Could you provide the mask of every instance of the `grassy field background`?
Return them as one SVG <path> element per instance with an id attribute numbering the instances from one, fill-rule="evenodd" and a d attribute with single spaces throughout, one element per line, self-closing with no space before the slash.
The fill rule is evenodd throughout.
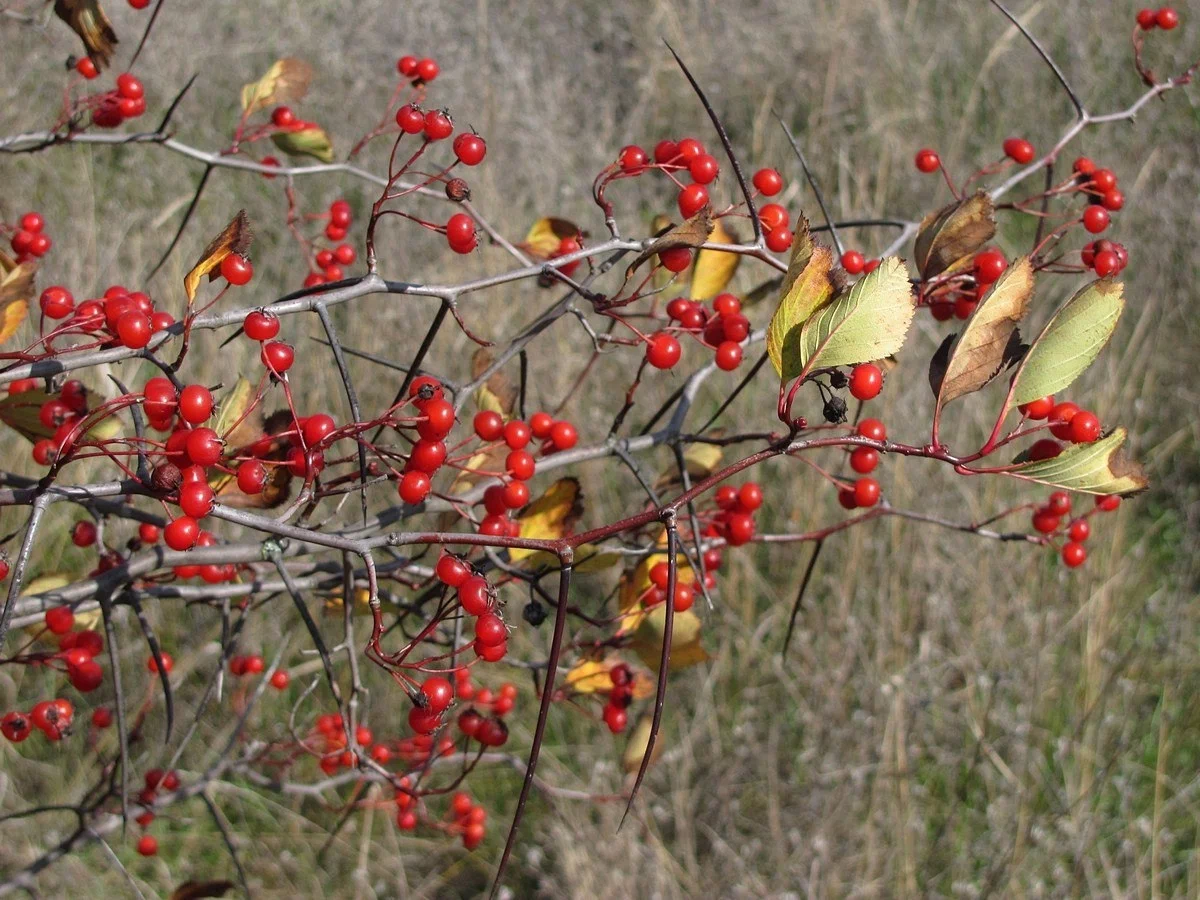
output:
<path id="1" fill-rule="evenodd" d="M 672 679 L 663 758 L 650 772 L 637 820 L 616 831 L 622 805 L 535 798 L 509 881 L 516 896 L 569 897 L 1186 897 L 1200 893 L 1200 564 L 1200 444 L 1197 423 L 1196 202 L 1200 187 L 1197 95 L 1191 87 L 1147 106 L 1137 121 L 1088 130 L 1066 154 L 1085 153 L 1118 172 L 1128 201 L 1113 232 L 1129 248 L 1128 309 L 1112 346 L 1069 394 L 1110 422 L 1125 423 L 1154 483 L 1148 493 L 1096 524 L 1087 567 L 1069 574 L 1051 553 L 892 520 L 853 530 L 827 543 L 786 660 L 779 651 L 807 551 L 790 547 L 731 553 L 714 611 L 702 610 L 711 662 Z M 183 141 L 216 149 L 236 120 L 237 90 L 283 54 L 308 58 L 319 73 L 301 112 L 338 134 L 338 152 L 372 124 L 394 85 L 394 59 L 404 52 L 434 55 L 443 67 L 431 97 L 488 138 L 489 159 L 471 179 L 478 208 L 513 239 L 540 215 L 563 215 L 602 233 L 588 185 L 622 144 L 692 134 L 717 143 L 661 39 L 676 46 L 707 90 L 748 166 L 776 164 L 788 179 L 787 206 L 818 213 L 771 114 L 777 111 L 797 131 L 838 216 L 919 216 L 948 198 L 910 165 L 916 147 L 935 145 L 954 172 L 969 173 L 1013 133 L 1048 147 L 1070 122 L 1071 106 L 1030 48 L 988 3 L 941 0 L 715 4 L 677 0 L 536 3 L 260 3 L 168 4 L 138 67 L 149 93 L 148 125 L 192 73 L 200 76 L 175 120 Z M 39 208 L 57 245 L 44 276 L 84 297 L 117 281 L 181 306 L 181 275 L 205 241 L 243 206 L 258 225 L 253 291 L 265 302 L 297 286 L 305 269 L 284 229 L 280 186 L 229 171 L 215 175 L 180 252 L 147 283 L 201 172 L 196 164 L 150 147 L 69 147 L 31 156 L 0 156 L 0 218 Z M 487 884 L 519 785 L 519 772 L 500 768 L 472 780 L 492 817 L 488 843 L 470 856 L 443 839 L 401 834 L 386 809 L 354 816 L 322 852 L 338 813 L 235 782 L 215 794 L 260 896 L 472 897 Z M 1015 4 L 1095 113 L 1122 109 L 1140 94 L 1128 42 L 1135 5 L 1045 1 Z M 56 19 L 40 30 L 0 15 L 0 133 L 38 129 L 52 122 L 61 91 L 61 60 L 78 45 Z M 228 856 L 202 805 L 182 806 L 154 823 L 162 853 L 143 861 L 116 835 L 112 847 L 147 897 L 190 878 L 230 877 Z M 958 479 L 932 464 L 886 460 L 881 475 L 890 502 L 967 522 L 1037 493 L 997 481 Z M 557 785 L 599 793 L 621 790 L 620 742 L 581 716 L 554 710 L 540 772 Z M 0 813 L 75 797 L 91 775 L 80 742 L 51 748 L 0 746 Z M 348 345 L 402 359 L 414 349 L 434 307 L 412 297 L 377 297 L 336 310 Z M 923 315 L 878 406 L 894 437 L 922 441 L 931 411 L 924 366 L 946 329 Z M 380 250 L 386 278 L 452 280 L 501 270 L 504 252 L 490 247 L 464 260 L 414 228 L 390 227 Z M 837 520 L 835 498 L 792 460 L 760 471 L 769 494 L 760 529 L 797 530 Z M 214 661 L 219 624 L 210 613 L 167 604 L 150 612 L 176 659 L 183 715 Z M 532 354 L 533 409 L 560 398 L 589 351 L 585 333 L 562 321 Z M 96 846 L 40 875 L 43 895 L 126 896 L 132 887 Z M 472 297 L 462 308 L 473 329 L 502 339 L 548 304 L 549 295 L 525 283 Z M 608 356 L 567 410 L 588 442 L 602 438 L 628 379 L 629 353 Z M 0 824 L 0 874 L 26 864 L 71 826 L 70 814 Z M 345 416 L 337 377 L 318 345 L 302 342 L 316 322 L 289 325 L 301 348 L 306 401 Z M 611 464 L 582 469 L 590 525 L 623 508 L 637 483 Z M 1200 46 L 1196 9 L 1180 5 L 1184 25 L 1151 41 L 1150 59 L 1157 72 L 1180 71 Z M 219 353 L 210 334 L 193 351 L 213 382 L 255 367 L 246 341 Z M 360 181 L 327 179 L 299 183 L 301 201 L 315 210 L 344 195 L 361 211 L 374 196 Z M 770 428 L 775 388 L 766 377 L 730 410 L 729 427 Z M 0 669 L 0 709 L 56 690 L 49 675 Z M 271 654 L 296 623 L 289 603 L 255 621 L 247 640 Z M 627 232 L 672 203 L 663 191 L 622 187 Z M 399 733 L 405 706 L 376 679 L 368 719 L 377 733 Z M 394 373 L 355 363 L 364 408 L 384 406 L 397 386 Z M 460 379 L 469 370 L 470 342 L 447 330 L 434 349 L 440 371 Z M 59 510 L 62 546 L 45 545 L 32 574 L 84 567 L 64 535 L 73 513 Z M 181 762 L 183 773 L 200 772 L 231 724 L 219 716 Z M 948 432 L 953 444 L 983 431 L 989 404 L 965 402 Z M 110 1 L 126 62 L 147 15 Z M 1045 279 L 1034 316 L 1040 323 L 1078 281 Z M 513 719 L 511 748 L 524 753 L 535 718 L 528 692 Z M 0 438 L 6 466 L 29 472 L 28 446 L 9 433 Z M 275 734 L 292 695 L 260 709 L 256 734 Z M 634 422 L 678 383 L 665 375 L 644 390 Z M 145 685 L 144 650 L 127 638 L 128 684 Z M 711 380 L 697 414 L 714 409 L 737 377 Z M 1001 230 L 1001 247 L 1027 247 L 1030 230 L 1018 223 Z M 134 748 L 141 768 L 163 760 L 156 737 Z M 513 650 L 537 658 L 548 634 L 517 638 Z M 889 239 L 865 230 L 847 238 L 869 254 Z M 737 283 L 744 290 L 766 275 L 745 265 Z M 363 164 L 379 171 L 388 148 L 375 146 Z M 23 518 L 5 509 L 0 530 L 9 534 Z M 610 585 L 599 578 L 581 585 L 598 599 Z M 729 176 L 715 193 L 734 196 Z"/>

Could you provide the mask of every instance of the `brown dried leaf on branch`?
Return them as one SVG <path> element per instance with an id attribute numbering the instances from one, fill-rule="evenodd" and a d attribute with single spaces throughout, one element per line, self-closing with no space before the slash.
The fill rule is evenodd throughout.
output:
<path id="1" fill-rule="evenodd" d="M 956 272 L 968 266 L 976 252 L 994 236 L 996 230 L 993 204 L 989 193 L 981 190 L 969 198 L 952 203 L 926 216 L 920 226 L 914 248 L 915 263 L 922 279 L 928 280 L 940 274 Z"/>
<path id="2" fill-rule="evenodd" d="M 54 10 L 56 15 L 70 27 L 81 39 L 89 56 L 98 69 L 103 69 L 109 62 L 118 39 L 110 21 L 97 0 L 55 0 Z"/>
<path id="3" fill-rule="evenodd" d="M 949 337 L 931 363 L 930 380 L 939 408 L 962 396 L 979 390 L 995 378 L 1006 365 L 1014 363 L 1019 345 L 1017 326 L 1025 315 L 1034 290 L 1033 267 L 1027 257 L 1021 257 L 1011 265 L 983 298 L 957 338 Z"/>
<path id="4" fill-rule="evenodd" d="M 625 274 L 625 284 L 629 281 L 640 266 L 663 251 L 681 247 L 693 249 L 702 245 L 707 241 L 714 228 L 712 205 L 707 204 L 694 215 L 681 224 L 669 227 L 659 235 L 646 249 L 642 251 L 628 267 Z"/>
<path id="5" fill-rule="evenodd" d="M 254 238 L 245 210 L 240 210 L 229 224 L 206 248 L 195 265 L 185 276 L 184 285 L 189 307 L 193 303 L 202 278 L 207 275 L 211 281 L 218 277 L 222 261 L 233 253 L 245 257 Z"/>
<path id="6" fill-rule="evenodd" d="M 0 253 L 0 344 L 6 342 L 26 319 L 33 296 L 35 278 L 38 265 L 34 260 L 18 264 L 5 254 Z"/>
<path id="7" fill-rule="evenodd" d="M 241 103 L 246 117 L 268 106 L 302 99 L 307 93 L 313 74 L 313 70 L 310 64 L 298 58 L 288 57 L 276 61 L 260 79 L 242 86 Z"/>

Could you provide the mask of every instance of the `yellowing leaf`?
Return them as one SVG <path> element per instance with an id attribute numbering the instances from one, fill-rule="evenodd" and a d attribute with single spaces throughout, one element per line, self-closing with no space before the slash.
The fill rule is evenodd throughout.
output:
<path id="1" fill-rule="evenodd" d="M 583 513 L 583 506 L 578 479 L 567 477 L 559 480 L 550 486 L 544 494 L 524 508 L 517 517 L 520 528 L 520 537 L 539 540 L 553 540 L 563 537 Z M 510 560 L 519 561 L 533 554 L 534 550 L 509 548 Z"/>
<path id="2" fill-rule="evenodd" d="M 18 264 L 0 253 L 0 344 L 6 342 L 26 319 L 34 291 L 35 277 L 38 265 L 34 260 Z"/>
<path id="3" fill-rule="evenodd" d="M 306 62 L 296 58 L 288 57 L 276 61 L 258 81 L 249 83 L 243 86 L 241 94 L 241 101 L 244 112 L 248 116 L 260 109 L 273 105 L 301 99 L 306 95 L 313 75 L 313 68 Z"/>
<path id="4" fill-rule="evenodd" d="M 953 203 L 926 216 L 920 225 L 914 248 L 914 262 L 923 279 L 927 280 L 945 272 L 954 272 L 969 266 L 974 254 L 995 235 L 994 207 L 990 195 L 981 189 L 971 197 Z"/>
<path id="5" fill-rule="evenodd" d="M 40 408 L 54 396 L 39 388 L 21 393 L 6 396 L 0 399 L 0 420 L 31 442 L 35 442 L 40 439 L 52 437 L 54 431 L 40 422 Z"/>
<path id="6" fill-rule="evenodd" d="M 667 669 L 674 671 L 707 661 L 710 657 L 701 644 L 701 621 L 691 609 L 675 613 L 673 618 L 671 648 Z M 659 668 L 666 618 L 665 603 L 660 603 L 647 612 L 640 624 L 630 645 L 646 665 L 657 672 Z"/>
<path id="7" fill-rule="evenodd" d="M 694 478 L 705 478 L 717 470 L 722 458 L 722 449 L 718 444 L 692 443 L 684 453 L 684 461 L 688 474 Z"/>
<path id="8" fill-rule="evenodd" d="M 505 471 L 504 460 L 510 449 L 502 442 L 473 455 L 467 462 L 452 483 L 448 493 L 453 496 L 468 493 L 476 484 L 490 476 L 486 473 L 497 473 Z"/>
<path id="9" fill-rule="evenodd" d="M 72 583 L 73 577 L 64 573 L 51 573 L 31 580 L 23 587 L 20 596 L 27 597 L 57 591 Z M 76 630 L 89 630 L 100 622 L 102 614 L 98 608 L 94 610 L 76 612 L 74 621 Z M 39 623 L 25 627 L 25 633 L 32 637 L 41 635 L 45 640 L 56 640 L 56 636 L 46 633 L 43 624 Z"/>
<path id="10" fill-rule="evenodd" d="M 630 774 L 638 772 L 647 749 L 652 728 L 652 716 L 648 714 L 641 717 L 630 731 L 622 758 L 622 765 L 625 771 Z M 651 756 L 651 764 L 657 761 L 666 747 L 661 733 L 657 736 Z"/>
<path id="11" fill-rule="evenodd" d="M 189 307 L 194 300 L 201 281 L 206 274 L 212 281 L 218 276 L 222 261 L 231 254 L 246 256 L 253 237 L 245 210 L 240 210 L 229 224 L 206 248 L 197 262 L 184 278 L 184 285 Z"/>
<path id="12" fill-rule="evenodd" d="M 783 381 L 789 381 L 800 374 L 803 364 L 796 342 L 799 338 L 801 328 L 817 310 L 827 305 L 834 295 L 835 287 L 831 274 L 834 263 L 833 253 L 828 247 L 810 247 L 805 264 L 799 267 L 794 278 L 790 278 L 792 271 L 785 277 L 780 302 L 768 326 L 766 337 L 766 348 L 773 365 Z M 794 253 L 793 268 L 798 259 Z"/>
<path id="13" fill-rule="evenodd" d="M 254 393 L 252 384 L 243 376 L 239 376 L 232 389 L 220 399 L 219 412 L 213 427 L 217 434 L 221 436 L 231 445 L 235 447 L 243 446 L 253 441 L 262 433 L 248 417 L 244 420 Z"/>
<path id="14" fill-rule="evenodd" d="M 1085 286 L 1060 308 L 1030 347 L 1015 375 L 1011 403 L 1019 405 L 1056 393 L 1067 387 L 1094 361 L 1113 334 L 1125 304 L 1122 283 L 1101 278 Z"/>
<path id="15" fill-rule="evenodd" d="M 559 251 L 562 241 L 569 238 L 579 239 L 581 232 L 578 226 L 568 220 L 552 217 L 542 217 L 531 227 L 523 243 L 523 247 L 530 252 L 542 258 L 549 258 Z"/>
<path id="16" fill-rule="evenodd" d="M 333 161 L 334 155 L 331 141 L 324 129 L 314 123 L 300 122 L 296 128 L 272 133 L 272 140 L 280 150 L 292 156 L 308 156 L 327 164 Z"/>
<path id="17" fill-rule="evenodd" d="M 669 560 L 667 553 L 653 553 L 644 558 L 633 572 L 627 572 L 622 578 L 618 595 L 618 607 L 625 615 L 618 630 L 619 635 L 636 631 L 648 613 L 640 608 L 643 597 L 652 585 L 648 572 L 656 565 Z M 697 579 L 684 554 L 677 554 L 677 581 L 681 584 L 695 584 Z"/>
<path id="18" fill-rule="evenodd" d="M 518 397 L 518 389 L 501 369 L 491 375 L 476 391 L 475 398 L 478 409 L 496 412 L 506 418 L 511 416 Z M 472 380 L 477 379 L 493 364 L 494 358 L 488 348 L 480 347 L 474 353 L 472 359 Z"/>
<path id="19" fill-rule="evenodd" d="M 791 292 L 793 286 L 800 276 L 808 266 L 816 247 L 811 235 L 808 220 L 803 214 L 798 214 L 789 260 L 788 268 L 779 286 L 781 298 L 785 296 Z"/>
<path id="20" fill-rule="evenodd" d="M 618 654 L 611 653 L 601 658 L 592 658 L 586 657 L 578 661 L 568 672 L 565 679 L 565 686 L 576 693 L 607 693 L 614 687 L 610 672 L 618 666 L 626 664 Z M 632 695 L 635 699 L 643 699 L 654 692 L 655 685 L 642 670 L 633 670 Z"/>
<path id="21" fill-rule="evenodd" d="M 1026 313 L 1034 288 L 1033 267 L 1026 256 L 1012 263 L 981 301 L 965 325 L 961 334 L 951 345 L 947 366 L 934 388 L 939 407 L 982 388 L 1000 372 L 1004 364 L 1012 360 L 1015 350 L 1012 345 L 1017 325 Z"/>
<path id="22" fill-rule="evenodd" d="M 901 260 L 891 257 L 883 260 L 878 268 L 858 281 L 846 292 L 816 311 L 802 326 L 797 340 L 788 335 L 784 347 L 783 371 L 797 373 L 817 368 L 846 365 L 879 359 L 895 353 L 902 347 L 915 311 L 915 303 L 907 271 Z"/>
<path id="23" fill-rule="evenodd" d="M 693 271 L 689 292 L 691 299 L 699 301 L 711 299 L 725 290 L 735 273 L 741 260 L 741 254 L 712 250 L 701 250 L 697 255 Z M 714 243 L 737 243 L 737 237 L 725 229 L 722 219 L 717 219 L 707 241 Z"/>
<path id="24" fill-rule="evenodd" d="M 55 14 L 69 26 L 81 39 L 89 56 L 99 70 L 103 70 L 107 65 L 118 41 L 117 37 L 110 21 L 100 5 L 99 0 L 55 0 L 54 8 Z"/>
<path id="25" fill-rule="evenodd" d="M 1070 445 L 1054 458 L 1022 463 L 1006 472 L 1016 477 L 1067 490 L 1096 494 L 1131 494 L 1145 489 L 1148 483 L 1141 466 L 1124 455 L 1121 449 L 1128 435 L 1124 428 L 1118 428 L 1106 436 L 1092 443 Z"/>
<path id="26" fill-rule="evenodd" d="M 620 564 L 623 558 L 622 554 L 604 551 L 601 546 L 593 544 L 583 544 L 575 548 L 575 561 L 572 567 L 575 574 L 584 574 L 602 571 Z M 535 551 L 519 561 L 521 568 L 533 571 L 541 569 L 555 569 L 561 565 L 558 555 L 545 551 Z"/>

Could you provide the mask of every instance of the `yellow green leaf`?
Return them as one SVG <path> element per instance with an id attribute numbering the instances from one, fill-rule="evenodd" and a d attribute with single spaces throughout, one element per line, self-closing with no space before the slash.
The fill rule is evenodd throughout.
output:
<path id="1" fill-rule="evenodd" d="M 620 564 L 624 556 L 619 553 L 604 551 L 601 546 L 593 544 L 582 544 L 575 548 L 575 561 L 572 568 L 576 574 L 584 574 L 602 571 Z M 518 561 L 523 569 L 534 571 L 542 569 L 555 569 L 562 565 L 556 554 L 545 551 L 535 551 Z"/>
<path id="2" fill-rule="evenodd" d="M 882 261 L 878 268 L 855 283 L 851 288 L 817 310 L 799 329 L 798 338 L 788 333 L 783 346 L 783 371 L 798 373 L 816 368 L 846 365 L 879 359 L 896 353 L 903 345 L 916 308 L 907 271 L 901 259 L 890 257 Z"/>
<path id="3" fill-rule="evenodd" d="M 35 278 L 38 265 L 36 261 L 29 261 L 19 264 L 0 253 L 0 344 L 6 342 L 26 319 L 34 291 Z"/>
<path id="4" fill-rule="evenodd" d="M 1013 340 L 1017 326 L 1026 313 L 1033 294 L 1034 280 L 1032 265 L 1027 257 L 1022 257 L 1011 264 L 980 302 L 959 335 L 950 346 L 948 362 L 934 389 L 940 407 L 962 396 L 981 389 L 999 373 L 1006 362 L 1011 362 L 1014 353 Z"/>
<path id="5" fill-rule="evenodd" d="M 741 254 L 706 249 L 698 252 L 694 267 L 689 292 L 691 299 L 699 301 L 711 299 L 725 290 L 735 273 L 741 260 Z M 737 238 L 725 228 L 722 219 L 717 219 L 707 241 L 714 243 L 737 243 Z"/>
<path id="6" fill-rule="evenodd" d="M 295 128 L 284 131 L 279 131 L 272 134 L 272 140 L 280 150 L 292 156 L 306 156 L 314 158 L 323 163 L 331 163 L 334 157 L 333 148 L 330 138 L 324 129 L 314 123 L 300 122 Z"/>
<path id="7" fill-rule="evenodd" d="M 563 537 L 583 513 L 583 506 L 579 483 L 574 477 L 561 478 L 550 486 L 547 491 L 523 509 L 517 517 L 522 538 L 540 540 L 553 540 Z M 525 549 L 509 548 L 510 560 L 519 561 L 530 556 L 536 551 Z"/>
<path id="8" fill-rule="evenodd" d="M 632 774 L 639 770 L 647 749 L 652 728 L 652 716 L 648 714 L 642 716 L 630 731 L 625 748 L 622 755 L 622 766 L 626 772 Z M 651 764 L 658 760 L 665 748 L 662 733 L 657 736 L 651 756 Z"/>
<path id="9" fill-rule="evenodd" d="M 1006 471 L 1013 476 L 1066 490 L 1095 494 L 1131 494 L 1145 489 L 1148 483 L 1142 467 L 1124 455 L 1122 448 L 1128 436 L 1125 428 L 1117 428 L 1096 442 L 1068 446 L 1055 458 L 1026 462 Z"/>
<path id="10" fill-rule="evenodd" d="M 36 389 L 21 393 L 8 395 L 0 399 L 0 420 L 31 442 L 35 442 L 40 439 L 52 437 L 54 431 L 40 422 L 40 408 L 54 396 L 41 389 Z"/>
<path id="11" fill-rule="evenodd" d="M 219 400 L 219 411 L 213 427 L 217 434 L 223 437 L 230 445 L 237 447 L 249 442 L 240 440 L 235 435 L 242 425 L 246 424 L 243 420 L 254 394 L 253 385 L 243 376 L 239 376 L 233 387 Z M 248 440 L 253 441 L 258 435 L 251 435 Z M 233 434 L 227 435 L 233 429 Z"/>
<path id="12" fill-rule="evenodd" d="M 707 661 L 710 657 L 701 644 L 701 621 L 691 609 L 673 614 L 672 637 L 668 669 L 674 671 Z M 644 663 L 654 671 L 658 672 L 665 629 L 666 615 L 665 603 L 659 603 L 648 611 L 641 621 L 630 645 Z"/>
<path id="13" fill-rule="evenodd" d="M 972 196 L 950 204 L 926 216 L 920 225 L 914 248 L 914 260 L 921 277 L 926 280 L 943 273 L 959 271 L 969 266 L 975 253 L 995 235 L 994 207 L 990 195 L 982 189 Z"/>
<path id="14" fill-rule="evenodd" d="M 543 217 L 535 222 L 527 234 L 522 246 L 530 252 L 542 258 L 549 258 L 557 253 L 564 239 L 573 238 L 578 239 L 581 233 L 578 226 L 566 219 L 551 217 Z"/>
<path id="15" fill-rule="evenodd" d="M 1094 361 L 1113 334 L 1125 304 L 1122 283 L 1107 279 L 1099 279 L 1085 286 L 1060 308 L 1030 347 L 1014 376 L 1011 404 L 1018 405 L 1030 402 L 1060 391 L 1067 387 Z"/>
<path id="16" fill-rule="evenodd" d="M 312 67 L 306 62 L 296 58 L 288 57 L 276 61 L 258 81 L 244 85 L 241 92 L 241 101 L 244 112 L 248 116 L 260 109 L 273 105 L 302 99 L 306 95 L 313 73 Z"/>
<path id="17" fill-rule="evenodd" d="M 231 254 L 246 256 L 253 237 L 245 210 L 240 210 L 226 227 L 205 249 L 196 263 L 184 278 L 184 285 L 189 307 L 194 300 L 202 279 L 206 275 L 212 280 L 218 276 L 222 261 Z"/>
<path id="18" fill-rule="evenodd" d="M 799 267 L 794 278 L 790 278 L 792 266 L 785 278 L 779 304 L 768 326 L 766 337 L 766 350 L 782 380 L 789 381 L 800 374 L 803 364 L 794 344 L 799 337 L 801 328 L 817 310 L 827 305 L 833 297 L 836 286 L 831 275 L 834 263 L 834 253 L 826 246 L 810 247 L 804 266 Z M 793 254 L 793 267 L 798 258 Z"/>

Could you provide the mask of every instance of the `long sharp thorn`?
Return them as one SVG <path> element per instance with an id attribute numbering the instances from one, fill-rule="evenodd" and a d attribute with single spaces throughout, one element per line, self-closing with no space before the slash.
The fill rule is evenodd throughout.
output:
<path id="1" fill-rule="evenodd" d="M 776 118 L 780 125 L 801 165 L 807 180 L 814 194 L 825 220 L 826 226 L 835 244 L 839 258 L 845 250 L 832 217 L 826 205 L 823 194 L 809 166 L 806 158 L 797 140 L 782 118 L 777 113 Z"/>
<path id="2" fill-rule="evenodd" d="M 115 631 L 111 619 L 112 601 L 107 597 L 100 598 L 103 625 L 105 630 L 105 640 L 110 660 L 117 717 L 121 774 L 121 799 L 122 831 L 123 835 L 128 827 L 129 761 L 129 751 L 125 709 L 125 700 L 120 677 L 119 652 Z"/>
<path id="3" fill-rule="evenodd" d="M 172 732 L 174 721 L 174 710 L 173 695 L 168 674 L 164 662 L 160 645 L 152 628 L 144 613 L 140 600 L 134 596 L 130 596 L 128 600 L 129 604 L 133 609 L 156 665 L 160 682 L 164 692 L 164 700 L 166 720 L 164 743 L 168 742 Z"/>
<path id="4" fill-rule="evenodd" d="M 801 609 L 804 596 L 814 571 L 817 560 L 825 541 L 821 539 L 815 542 L 812 554 L 805 570 L 790 616 L 781 653 L 781 657 L 785 659 L 793 633 L 799 610 Z"/>

